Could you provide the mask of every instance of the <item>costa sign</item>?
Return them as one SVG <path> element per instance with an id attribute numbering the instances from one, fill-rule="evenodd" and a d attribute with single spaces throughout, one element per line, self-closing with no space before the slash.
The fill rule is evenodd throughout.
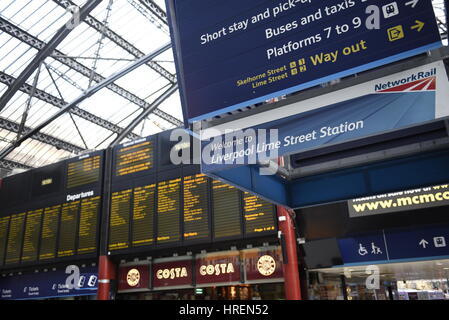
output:
<path id="1" fill-rule="evenodd" d="M 160 260 L 155 260 L 153 266 L 153 274 L 152 279 L 154 288 L 157 289 L 180 287 L 191 287 L 193 282 L 192 271 L 192 259 L 186 259 L 171 261 L 162 259 Z"/>
<path id="2" fill-rule="evenodd" d="M 144 265 L 123 266 L 119 267 L 118 279 L 118 292 L 127 292 L 148 291 L 150 287 L 150 275 L 149 277 L 150 265 L 148 264 L 142 264 Z"/>
<path id="3" fill-rule="evenodd" d="M 231 252 L 224 252 L 197 256 L 196 263 L 196 283 L 199 284 L 236 283 L 241 281 L 240 263 L 240 255 L 238 251 L 233 251 Z"/>
<path id="4" fill-rule="evenodd" d="M 220 264 L 217 264 L 201 265 L 199 269 L 199 271 L 202 276 L 211 275 L 215 275 L 219 276 L 221 274 L 230 274 L 235 272 L 234 266 L 233 263 L 224 263 Z"/>
<path id="5" fill-rule="evenodd" d="M 178 268 L 165 269 L 161 269 L 157 270 L 156 275 L 157 279 L 161 280 L 164 279 L 169 279 L 174 280 L 172 279 L 179 278 L 188 277 L 187 267 L 176 267 Z"/>
<path id="6" fill-rule="evenodd" d="M 282 253 L 280 247 L 270 247 L 266 248 L 259 248 L 244 250 L 242 252 L 245 270 L 245 282 L 276 282 L 283 278 L 283 272 Z"/>

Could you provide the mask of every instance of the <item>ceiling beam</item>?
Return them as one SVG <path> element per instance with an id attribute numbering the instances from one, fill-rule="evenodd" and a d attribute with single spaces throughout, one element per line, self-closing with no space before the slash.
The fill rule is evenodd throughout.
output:
<path id="1" fill-rule="evenodd" d="M 107 38 L 126 51 L 137 58 L 142 58 L 145 54 L 129 42 L 119 35 L 113 31 L 101 22 L 90 15 L 88 15 L 84 21 L 87 24 L 98 32 L 104 33 Z M 164 68 L 159 64 L 153 61 L 149 61 L 147 65 L 159 74 L 172 83 L 176 83 L 176 76 L 171 73 Z M 64 8 L 68 8 L 72 5 L 76 5 L 70 0 L 54 0 L 52 1 Z"/>
<path id="2" fill-rule="evenodd" d="M 4 158 L 25 141 L 30 138 L 64 114 L 71 111 L 71 109 L 115 81 L 119 79 L 138 68 L 147 62 L 153 59 L 170 48 L 172 44 L 169 43 L 156 50 L 144 57 L 132 63 L 101 82 L 89 88 L 77 98 L 65 106 L 57 112 L 25 134 L 22 137 L 0 152 L 0 159 Z"/>
<path id="3" fill-rule="evenodd" d="M 20 88 L 30 77 L 37 69 L 40 65 L 56 48 L 75 28 L 66 24 L 61 28 L 59 29 L 50 41 L 41 48 L 35 57 L 27 66 L 21 73 L 17 78 L 15 82 L 6 90 L 0 99 L 0 112 L 4 109 L 13 96 L 18 92 Z M 80 21 L 84 20 L 86 16 L 100 4 L 102 0 L 93 0 L 87 2 L 86 5 L 80 8 L 79 15 Z"/>
<path id="4" fill-rule="evenodd" d="M 78 107 L 73 107 L 70 112 L 70 113 L 99 126 L 113 132 L 118 134 L 122 133 L 124 129 L 119 126 L 114 124 L 91 113 L 85 110 Z M 60 109 L 67 105 L 67 102 L 46 92 L 39 89 L 36 89 L 34 96 L 34 98 L 38 99 L 54 106 Z M 16 79 L 12 76 L 0 71 L 0 83 L 8 85 L 12 84 Z M 32 90 L 32 86 L 26 83 L 25 82 L 19 90 L 27 94 L 31 94 Z M 140 136 L 133 133 L 128 134 L 128 138 L 134 140 L 140 138 Z"/>
<path id="5" fill-rule="evenodd" d="M 31 137 L 31 138 L 38 141 L 52 146 L 58 149 L 61 149 L 73 153 L 78 154 L 85 150 L 84 148 L 78 146 L 47 134 L 38 132 Z M 18 133 L 21 125 L 6 118 L 0 117 L 0 129 L 7 130 L 11 132 Z M 28 127 L 23 127 L 22 134 L 24 135 L 31 131 L 32 129 Z"/>
<path id="6" fill-rule="evenodd" d="M 153 111 L 156 108 L 174 93 L 178 90 L 178 85 L 174 84 L 153 102 L 151 107 L 145 110 L 139 115 L 125 128 L 124 132 L 117 137 L 110 145 L 111 148 L 119 144 L 122 140 L 126 138 L 127 133 L 132 132 L 135 128 L 140 123 L 148 117 Z"/>
<path id="7" fill-rule="evenodd" d="M 22 169 L 27 169 L 25 170 L 32 169 L 32 167 L 10 160 L 3 159 L 1 160 L 0 161 L 0 168 L 2 168 L 8 170 L 12 170 L 17 168 Z"/>
<path id="8" fill-rule="evenodd" d="M 37 38 L 11 23 L 0 16 L 0 30 L 5 32 L 34 48 L 39 50 L 46 45 L 45 43 Z M 55 49 L 52 54 L 52 58 L 74 70 L 88 78 L 92 75 L 92 70 L 89 68 L 78 62 L 74 59 L 66 56 L 61 52 Z M 113 83 L 111 83 L 106 87 L 113 92 L 144 109 L 149 108 L 151 104 L 123 88 Z M 182 126 L 183 122 L 176 118 L 159 109 L 154 110 L 155 115 L 177 127 Z M 94 79 L 97 83 L 102 81 L 106 78 L 94 72 Z"/>
<path id="9" fill-rule="evenodd" d="M 150 0 L 139 0 L 143 5 L 157 17 L 160 21 L 166 25 L 168 25 L 168 20 L 167 15 L 164 10 L 159 7 L 154 1 Z"/>

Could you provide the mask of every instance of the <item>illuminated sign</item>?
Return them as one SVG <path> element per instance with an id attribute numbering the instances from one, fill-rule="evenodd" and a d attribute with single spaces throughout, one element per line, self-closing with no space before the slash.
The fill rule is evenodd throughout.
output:
<path id="1" fill-rule="evenodd" d="M 234 283 L 239 282 L 241 278 L 240 267 L 240 256 L 238 251 L 229 251 L 227 252 L 221 252 L 202 255 L 198 255 L 196 261 L 196 283 L 198 284 L 211 285 L 219 283 Z"/>
<path id="2" fill-rule="evenodd" d="M 266 282 L 278 282 L 283 280 L 283 273 L 282 252 L 281 247 L 277 246 L 272 247 L 266 247 L 241 250 L 244 265 L 245 275 L 245 282 L 249 283 Z"/>
<path id="3" fill-rule="evenodd" d="M 118 292 L 131 292 L 148 291 L 150 287 L 150 278 L 149 271 L 150 273 L 150 268 L 149 264 L 137 264 L 139 265 L 124 266 L 120 266 L 118 272 Z"/>
<path id="4" fill-rule="evenodd" d="M 41 181 L 41 185 L 44 186 L 49 185 L 53 183 L 53 179 L 51 178 L 47 178 L 49 179 L 45 179 Z"/>
<path id="5" fill-rule="evenodd" d="M 68 163 L 67 180 L 67 188 L 69 189 L 82 186 L 93 183 L 98 182 L 100 178 L 101 162 L 101 156 L 99 155 L 93 156 L 87 155 L 78 158 L 78 161 L 70 162 Z"/>
<path id="6" fill-rule="evenodd" d="M 275 272 L 276 268 L 276 262 L 274 258 L 272 256 L 268 255 L 263 255 L 265 256 L 260 257 L 257 263 L 257 268 L 260 274 L 264 276 L 270 276 Z"/>
<path id="7" fill-rule="evenodd" d="M 153 141 L 137 140 L 124 145 L 116 151 L 115 164 L 115 176 L 118 177 L 136 173 L 152 169 L 154 166 L 154 145 Z"/>
<path id="8" fill-rule="evenodd" d="M 218 0 L 166 0 L 172 29 L 172 37 L 186 118 L 191 122 L 209 118 L 294 92 L 410 57 L 442 46 L 437 24 L 431 1 L 404 1 L 380 0 L 376 1 L 332 0 L 321 1 L 303 0 L 264 1 Z"/>
<path id="9" fill-rule="evenodd" d="M 127 276 L 127 282 L 129 286 L 134 287 L 138 285 L 140 281 L 140 272 L 136 269 L 132 269 L 128 271 Z"/>
<path id="10" fill-rule="evenodd" d="M 193 282 L 192 271 L 192 261 L 191 257 L 178 257 L 176 258 L 158 259 L 154 261 L 152 268 L 153 270 L 153 287 L 161 289 L 168 288 L 174 288 L 191 287 Z"/>
<path id="11" fill-rule="evenodd" d="M 98 268 L 93 266 L 80 267 L 76 265 L 71 265 L 64 268 L 59 268 L 47 272 L 31 273 L 26 273 L 19 275 L 12 275 L 0 278 L 0 300 L 24 300 L 79 296 L 90 295 L 94 295 L 97 293 L 98 281 Z"/>
<path id="12" fill-rule="evenodd" d="M 215 275 L 219 276 L 221 274 L 227 274 L 234 273 L 235 271 L 233 263 L 220 263 L 222 264 L 217 264 L 201 265 L 199 269 L 199 273 L 204 276 L 209 275 Z"/>
<path id="13" fill-rule="evenodd" d="M 171 279 L 187 277 L 188 276 L 187 269 L 186 267 L 176 267 L 178 268 L 164 269 L 160 269 L 156 271 L 156 275 L 157 279 L 161 280 L 162 279 Z"/>
<path id="14" fill-rule="evenodd" d="M 434 207 L 444 206 L 449 204 L 449 184 L 429 187 L 419 188 L 411 190 L 402 191 L 350 200 L 348 203 L 349 214 L 351 218 L 361 217 L 389 213 L 420 209 Z"/>

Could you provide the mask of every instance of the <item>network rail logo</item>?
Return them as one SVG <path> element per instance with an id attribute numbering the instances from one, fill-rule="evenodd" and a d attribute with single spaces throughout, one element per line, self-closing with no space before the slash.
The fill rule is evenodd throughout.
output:
<path id="1" fill-rule="evenodd" d="M 377 84 L 375 86 L 375 91 L 378 93 L 391 93 L 406 92 L 429 91 L 436 91 L 436 81 L 437 69 L 433 68 L 426 72 L 419 72 L 411 74 L 410 76 L 395 80 Z"/>

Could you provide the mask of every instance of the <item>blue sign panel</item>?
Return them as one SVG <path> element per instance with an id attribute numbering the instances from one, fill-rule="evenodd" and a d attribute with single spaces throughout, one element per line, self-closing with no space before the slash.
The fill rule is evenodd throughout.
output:
<path id="1" fill-rule="evenodd" d="M 64 269 L 59 269 L 55 271 L 42 272 L 38 273 L 19 275 L 0 277 L 0 300 L 15 300 L 38 299 L 72 296 L 93 295 L 97 294 L 98 284 L 98 267 L 79 267 L 75 265 L 71 265 Z"/>
<path id="2" fill-rule="evenodd" d="M 388 246 L 388 250 L 390 259 L 402 259 L 426 257 L 449 256 L 449 226 L 441 226 L 439 227 L 432 227 L 414 230 L 396 231 L 386 231 L 385 235 Z"/>
<path id="3" fill-rule="evenodd" d="M 387 252 L 382 232 L 376 234 L 372 234 L 355 237 L 351 238 L 339 239 L 338 242 L 340 250 L 344 263 L 358 263 L 374 261 L 380 261 L 389 259 L 388 258 Z"/>
<path id="4" fill-rule="evenodd" d="M 433 120 L 437 114 L 442 114 L 441 109 L 442 98 L 437 102 L 437 92 L 441 92 L 446 81 L 437 79 L 437 75 L 442 74 L 446 77 L 444 69 L 437 63 L 417 68 L 362 84 L 342 92 L 333 93 L 321 96 L 317 99 L 309 99 L 292 105 L 292 110 L 297 112 L 289 116 L 277 118 L 278 114 L 282 114 L 282 109 L 271 113 L 271 120 L 259 123 L 242 131 L 226 133 L 212 139 L 202 138 L 203 149 L 208 155 L 208 148 L 213 154 L 210 159 L 203 156 L 202 172 L 212 172 L 230 168 L 234 164 L 244 165 L 255 164 L 254 159 L 261 160 L 271 153 L 271 159 L 281 156 L 320 147 L 326 145 L 339 143 L 385 132 Z M 252 117 L 245 118 L 247 123 L 251 123 Z M 307 111 L 314 103 L 318 106 Z M 337 102 L 341 97 L 345 97 L 343 101 Z M 260 114 L 259 118 L 263 120 L 264 116 Z M 248 137 L 238 137 L 244 134 Z"/>
<path id="5" fill-rule="evenodd" d="M 385 230 L 374 233 L 349 238 L 339 239 L 338 242 L 344 264 L 351 264 L 383 262 L 395 262 L 401 260 L 408 260 L 413 261 L 417 259 L 435 259 L 449 256 L 449 225 L 440 225 L 414 229 L 397 229 Z"/>
<path id="6" fill-rule="evenodd" d="M 220 114 L 352 74 L 415 55 L 442 46 L 431 1 L 401 1 L 383 0 L 373 1 L 351 0 L 280 0 L 276 1 L 256 0 L 247 1 L 235 0 L 166 0 L 170 18 L 176 59 L 186 117 L 192 122 Z"/>

